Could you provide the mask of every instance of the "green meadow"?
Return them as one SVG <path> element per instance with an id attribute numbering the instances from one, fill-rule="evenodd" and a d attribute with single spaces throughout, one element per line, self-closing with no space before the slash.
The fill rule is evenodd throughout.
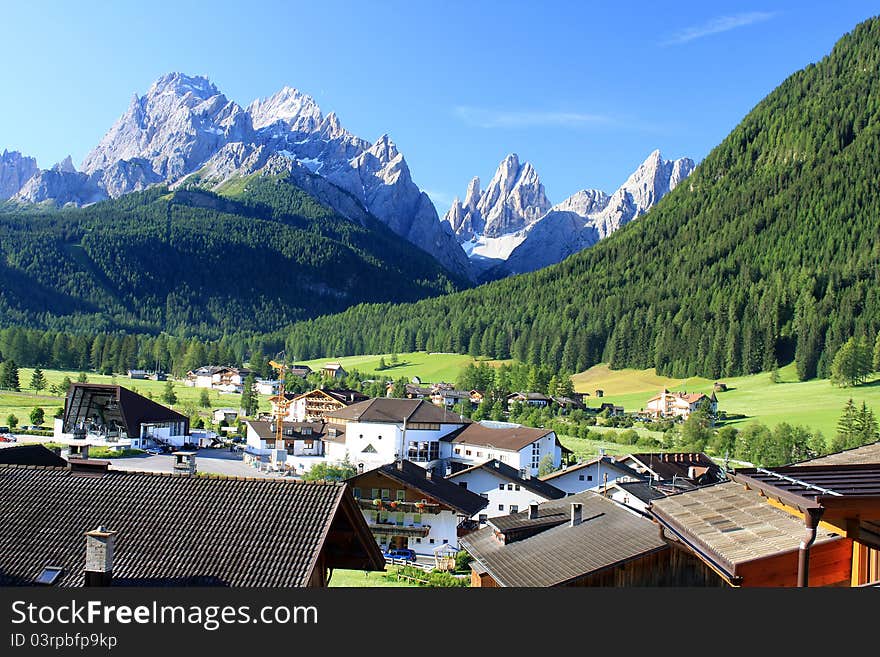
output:
<path id="1" fill-rule="evenodd" d="M 851 397 L 858 406 L 863 402 L 880 414 L 880 376 L 861 386 L 844 388 L 833 385 L 826 378 L 801 382 L 797 380 L 794 363 L 779 369 L 779 383 L 772 383 L 769 373 L 721 379 L 728 391 L 717 393 L 719 411 L 745 416 L 728 423 L 740 428 L 755 420 L 771 427 L 783 422 L 818 429 L 827 437 L 833 436 L 843 407 Z M 573 377 L 576 391 L 591 393 L 589 404 L 596 407 L 600 402 L 595 395 L 597 388 L 604 391 L 602 400 L 622 405 L 626 411 L 637 411 L 643 408 L 648 400 L 664 388 L 675 391 L 712 393 L 714 381 L 702 378 L 676 379 L 658 376 L 653 370 L 609 370 L 606 365 L 598 365 Z"/>
<path id="2" fill-rule="evenodd" d="M 297 361 L 306 364 L 314 370 L 318 370 L 327 363 L 338 362 L 348 371 L 356 369 L 361 372 L 392 380 L 403 377 L 409 380 L 416 375 L 424 382 L 454 382 L 461 370 L 470 364 L 482 361 L 494 366 L 506 363 L 514 363 L 513 359 L 501 361 L 496 360 L 476 359 L 468 355 L 445 353 L 428 353 L 423 351 L 397 354 L 398 364 L 392 364 L 392 354 L 384 354 L 315 359 L 308 361 Z M 387 368 L 379 371 L 380 359 L 384 359 Z"/>

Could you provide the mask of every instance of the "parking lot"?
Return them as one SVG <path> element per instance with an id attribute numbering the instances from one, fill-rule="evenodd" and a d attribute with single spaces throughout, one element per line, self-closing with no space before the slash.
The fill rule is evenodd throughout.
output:
<path id="1" fill-rule="evenodd" d="M 242 452 L 232 452 L 222 448 L 216 449 L 207 448 L 197 450 L 196 463 L 197 472 L 235 476 L 262 477 L 277 477 L 279 474 L 264 473 L 244 463 L 242 459 Z M 167 454 L 159 455 L 145 455 L 114 459 L 109 459 L 113 468 L 119 470 L 135 470 L 157 472 L 173 472 L 174 457 Z"/>

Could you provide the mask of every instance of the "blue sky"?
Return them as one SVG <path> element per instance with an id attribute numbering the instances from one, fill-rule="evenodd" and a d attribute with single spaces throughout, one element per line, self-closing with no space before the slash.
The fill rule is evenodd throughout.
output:
<path id="1" fill-rule="evenodd" d="M 387 131 L 405 155 L 415 181 L 433 197 L 441 215 L 475 174 L 486 184 L 503 156 L 513 151 L 534 164 L 553 203 L 587 186 L 612 191 L 657 147 L 668 158 L 704 158 L 756 103 L 790 74 L 827 54 L 837 40 L 861 21 L 880 12 L 880 1 L 790 2 L 521 2 L 396 1 L 226 2 L 151 2 L 78 2 L 6 3 L 0 27 L 6 62 L 0 75 L 0 147 L 32 155 L 46 168 L 70 153 L 77 165 L 125 109 L 133 93 L 143 94 L 154 79 L 169 71 L 206 75 L 231 99 L 245 105 L 288 84 L 314 96 L 325 113 L 335 109 L 346 128 L 371 142 Z"/>

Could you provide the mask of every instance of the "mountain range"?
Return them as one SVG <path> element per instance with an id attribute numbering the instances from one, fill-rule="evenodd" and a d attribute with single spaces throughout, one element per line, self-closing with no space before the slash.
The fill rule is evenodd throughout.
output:
<path id="1" fill-rule="evenodd" d="M 510 154 L 502 161 L 485 190 L 481 190 L 479 177 L 474 177 L 469 183 L 464 201 L 456 198 L 444 217 L 469 257 L 475 274 L 479 280 L 493 279 L 536 270 L 555 263 L 596 243 L 633 219 L 645 213 L 692 172 L 695 166 L 691 159 L 663 160 L 659 150 L 655 150 L 612 195 L 596 189 L 581 190 L 558 204 L 552 206 L 536 171 L 529 161 L 521 164 L 516 154 Z"/>
<path id="2" fill-rule="evenodd" d="M 324 115 L 312 97 L 290 87 L 243 107 L 229 99 L 205 77 L 170 73 L 156 80 L 143 96 L 134 95 L 124 113 L 76 169 L 70 157 L 47 169 L 40 169 L 33 158 L 5 150 L 0 158 L 0 199 L 16 203 L 84 206 L 158 185 L 216 190 L 234 180 L 260 172 L 272 175 L 284 174 L 292 183 L 338 214 L 364 226 L 369 215 L 386 224 L 393 232 L 435 257 L 455 278 L 476 281 L 529 271 L 557 262 L 595 242 L 650 208 L 694 168 L 690 160 L 663 161 L 657 151 L 611 196 L 597 190 L 584 190 L 552 207 L 534 168 L 513 154 L 504 159 L 485 191 L 474 177 L 462 204 L 458 198 L 441 222 L 429 197 L 414 182 L 405 159 L 387 133 L 371 143 L 345 130 L 334 112 Z"/>

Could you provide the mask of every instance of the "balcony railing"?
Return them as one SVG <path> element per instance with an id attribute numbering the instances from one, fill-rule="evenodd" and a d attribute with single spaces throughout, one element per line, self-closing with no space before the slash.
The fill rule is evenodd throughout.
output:
<path id="1" fill-rule="evenodd" d="M 373 534 L 402 536 L 407 537 L 424 537 L 428 535 L 431 529 L 430 525 L 422 525 L 418 526 L 408 525 L 400 525 L 392 523 L 378 523 L 372 522 L 367 524 Z"/>
<path id="2" fill-rule="evenodd" d="M 408 501 L 396 501 L 382 500 L 380 504 L 376 504 L 374 499 L 357 499 L 360 508 L 364 510 L 415 513 L 421 513 L 436 514 L 441 511 L 440 505 L 436 503 L 427 503 Z"/>

